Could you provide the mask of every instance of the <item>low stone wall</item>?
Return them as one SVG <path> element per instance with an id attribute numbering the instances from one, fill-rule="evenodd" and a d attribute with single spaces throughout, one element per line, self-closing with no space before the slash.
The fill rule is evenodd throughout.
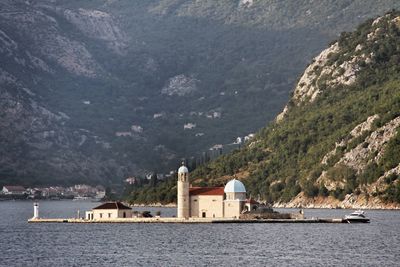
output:
<path id="1" fill-rule="evenodd" d="M 304 214 L 300 213 L 288 213 L 268 212 L 269 213 L 261 212 L 246 212 L 248 213 L 241 214 L 239 218 L 242 219 L 246 220 L 259 219 L 304 219 Z"/>
<path id="2" fill-rule="evenodd" d="M 285 218 L 258 219 L 240 219 L 218 218 L 192 218 L 188 219 L 178 218 L 127 218 L 113 219 L 93 220 L 75 219 L 71 218 L 67 219 L 29 219 L 28 222 L 31 223 L 81 223 L 87 224 L 104 223 L 167 223 L 190 224 L 213 223 L 344 223 L 348 223 L 342 219 L 338 218 L 317 219 L 313 218 L 309 219 L 299 219 L 287 218 L 288 214 L 282 214 L 276 213 L 272 216 L 282 216 Z"/>

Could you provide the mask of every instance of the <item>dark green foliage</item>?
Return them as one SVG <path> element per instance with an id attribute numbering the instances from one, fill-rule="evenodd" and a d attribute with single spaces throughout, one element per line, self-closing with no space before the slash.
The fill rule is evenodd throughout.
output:
<path id="1" fill-rule="evenodd" d="M 293 197 L 297 196 L 302 190 L 302 189 L 299 184 L 295 184 L 293 185 L 287 185 L 284 190 L 282 194 L 281 199 L 282 201 L 286 202 L 290 201 Z"/>
<path id="2" fill-rule="evenodd" d="M 355 148 L 357 146 L 362 143 L 362 146 L 365 147 L 369 145 L 367 143 L 363 142 L 365 139 L 370 133 L 368 130 L 361 135 L 355 138 L 348 143 L 346 147 L 346 152 L 351 150 Z"/>
<path id="3" fill-rule="evenodd" d="M 358 182 L 357 182 L 355 174 L 353 174 L 353 175 L 347 178 L 344 190 L 345 194 L 349 194 L 354 192 L 354 191 L 358 186 Z"/>
<path id="4" fill-rule="evenodd" d="M 320 185 L 319 190 L 319 192 L 318 192 L 320 196 L 326 197 L 329 196 L 329 192 L 327 188 L 323 185 Z"/>
<path id="5" fill-rule="evenodd" d="M 396 166 L 400 163 L 398 136 L 389 142 L 384 156 L 379 163 L 373 163 L 371 154 L 371 162 L 364 171 L 357 173 L 353 168 L 337 163 L 345 153 L 358 146 L 367 149 L 369 145 L 364 139 L 372 132 L 366 132 L 354 139 L 349 134 L 352 129 L 372 115 L 378 114 L 381 118 L 373 124 L 373 131 L 400 115 L 400 69 L 397 63 L 400 52 L 400 43 L 399 31 L 391 27 L 389 21 L 400 15 L 400 12 L 393 12 L 376 25 L 372 26 L 370 20 L 363 24 L 355 32 L 342 34 L 339 41 L 341 48 L 337 55 L 331 55 L 332 64 L 340 64 L 358 53 L 376 53 L 380 56 L 366 65 L 357 74 L 358 78 L 354 84 L 349 86 L 342 85 L 328 86 L 322 91 L 314 102 L 296 105 L 293 101 L 285 118 L 281 123 L 272 122 L 258 133 L 256 137 L 245 146 L 231 154 L 220 158 L 196 169 L 191 175 L 195 178 L 200 178 L 208 184 L 214 183 L 219 177 L 247 171 L 249 175 L 244 181 L 249 193 L 262 196 L 268 202 L 291 200 L 301 189 L 309 197 L 333 195 L 337 199 L 343 200 L 347 194 L 355 192 L 360 193 L 359 184 L 371 184 L 387 170 Z M 338 188 L 330 192 L 323 186 L 317 186 L 316 180 L 325 169 L 328 179 L 344 183 L 344 189 Z M 321 164 L 322 157 L 335 148 L 335 143 L 343 139 L 349 142 L 344 146 L 336 149 L 336 155 L 329 160 L 327 165 Z M 383 33 L 373 43 L 367 39 L 368 32 L 375 31 L 377 27 L 383 27 Z M 396 189 L 389 190 L 390 199 L 396 199 Z M 355 49 L 360 43 L 363 47 L 361 52 Z M 320 68 L 314 71 L 321 72 Z"/>
<path id="6" fill-rule="evenodd" d="M 130 194 L 125 197 L 131 204 L 154 204 L 156 203 L 167 204 L 176 202 L 176 185 L 177 177 L 171 177 L 165 181 L 158 184 L 158 186 L 152 186 L 151 184 L 147 184 L 136 186 L 132 191 L 131 189 Z"/>
<path id="7" fill-rule="evenodd" d="M 347 136 L 350 130 L 369 116 L 376 114 L 381 115 L 378 124 L 382 125 L 399 115 L 400 84 L 397 67 L 393 63 L 380 59 L 368 68 L 360 72 L 358 81 L 355 86 L 337 88 L 333 90 L 324 90 L 319 99 L 314 103 L 302 106 L 293 106 L 284 122 L 279 124 L 273 123 L 259 133 L 254 145 L 246 147 L 235 153 L 234 158 L 244 158 L 258 151 L 270 151 L 264 157 L 264 161 L 255 169 L 247 161 L 242 161 L 236 171 L 242 168 L 253 170 L 249 179 L 257 182 L 247 182 L 256 185 L 266 179 L 272 182 L 276 180 L 282 181 L 292 174 L 305 181 L 302 187 L 307 196 L 328 195 L 327 190 L 314 185 L 315 180 L 321 173 L 324 167 L 319 164 L 321 157 L 333 148 L 335 142 Z M 344 147 L 338 147 L 335 156 L 328 161 L 328 177 L 334 180 L 345 182 L 345 188 L 331 192 L 336 198 L 343 199 L 345 194 L 353 192 L 359 184 L 370 184 L 383 174 L 383 169 L 377 164 L 370 164 L 362 174 L 358 175 L 352 168 L 342 165 L 332 167 L 344 154 L 360 144 L 365 148 L 370 144 L 363 141 L 371 132 L 366 132 L 352 140 Z M 341 37 L 340 42 L 343 47 L 341 52 L 333 58 L 344 61 L 349 56 L 347 51 L 354 50 L 357 45 L 362 43 L 368 51 L 369 47 L 365 42 L 367 32 L 371 31 L 371 21 L 364 23 L 355 33 L 346 33 Z M 287 184 L 282 188 L 283 183 L 278 183 L 268 189 L 251 185 L 250 190 L 268 190 L 267 196 L 275 201 L 277 197 L 288 199 L 292 188 L 297 183 Z M 398 141 L 394 139 L 388 145 L 387 155 L 383 160 L 387 169 L 391 168 L 400 162 L 397 157 L 400 153 L 396 154 Z M 206 166 L 211 171 L 202 173 L 209 179 L 227 174 L 218 170 L 213 166 L 222 166 L 231 159 L 229 155 Z M 395 31 L 391 31 L 388 37 L 383 36 L 378 43 L 400 43 L 400 35 Z M 390 45 L 390 57 L 400 53 L 400 48 Z M 376 124 L 373 130 L 380 126 Z M 392 13 L 391 18 L 396 16 Z M 253 159 L 252 163 L 258 162 Z"/>
<path id="8" fill-rule="evenodd" d="M 157 173 L 156 174 L 155 172 L 151 175 L 150 180 L 149 186 L 151 187 L 155 187 L 156 186 L 158 181 L 157 178 Z"/>
<path id="9" fill-rule="evenodd" d="M 352 180 L 355 178 L 356 172 L 351 168 L 345 165 L 339 165 L 334 167 L 333 167 L 328 170 L 327 174 L 330 179 L 336 181 L 346 181 L 351 179 Z"/>
<path id="10" fill-rule="evenodd" d="M 383 176 L 384 171 L 381 166 L 377 164 L 374 162 L 373 162 L 369 164 L 361 174 L 359 177 L 359 180 L 360 184 L 370 184 L 377 180 L 382 174 Z"/>
<path id="11" fill-rule="evenodd" d="M 400 203 L 400 183 L 394 183 L 390 185 L 389 186 L 386 190 L 385 190 L 383 198 L 383 200 L 387 202 L 391 202 Z"/>
<path id="12" fill-rule="evenodd" d="M 345 198 L 346 193 L 345 190 L 341 189 L 342 188 L 337 188 L 337 189 L 331 192 L 331 195 L 335 198 L 341 201 L 343 201 Z"/>
<path id="13" fill-rule="evenodd" d="M 319 188 L 317 186 L 316 187 L 312 181 L 306 181 L 304 184 L 303 188 L 302 188 L 306 196 L 310 197 L 314 197 L 318 195 L 319 191 Z"/>
<path id="14" fill-rule="evenodd" d="M 391 184 L 398 179 L 399 179 L 399 175 L 395 173 L 391 173 L 393 174 L 389 175 L 385 178 L 385 182 L 388 184 Z"/>
<path id="15" fill-rule="evenodd" d="M 400 132 L 398 129 L 396 136 L 389 141 L 386 148 L 383 156 L 381 160 L 381 164 L 384 170 L 388 171 L 397 166 L 400 162 Z"/>

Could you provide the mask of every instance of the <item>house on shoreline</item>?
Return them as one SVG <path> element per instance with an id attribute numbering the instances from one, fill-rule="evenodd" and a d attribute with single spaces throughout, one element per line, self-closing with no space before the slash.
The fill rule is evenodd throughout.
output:
<path id="1" fill-rule="evenodd" d="M 25 188 L 22 186 L 12 186 L 6 185 L 4 186 L 3 187 L 1 193 L 5 195 L 12 195 L 21 196 L 26 194 L 27 193 Z"/>

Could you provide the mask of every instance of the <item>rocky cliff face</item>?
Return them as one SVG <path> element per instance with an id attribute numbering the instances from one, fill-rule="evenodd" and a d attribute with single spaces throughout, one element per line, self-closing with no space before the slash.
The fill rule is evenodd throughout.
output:
<path id="1" fill-rule="evenodd" d="M 41 69 L 49 70 L 44 66 L 46 61 L 54 61 L 64 68 L 68 71 L 78 75 L 89 77 L 95 77 L 101 71 L 101 67 L 94 59 L 84 44 L 70 38 L 60 31 L 58 22 L 53 17 L 48 15 L 42 10 L 29 9 L 29 4 L 24 11 L 13 8 L 9 10 L 5 10 L 0 14 L 2 23 L 2 27 L 6 28 L 9 32 L 12 31 L 14 36 L 10 37 L 3 31 L 4 38 L 12 43 L 4 43 L 5 46 L 13 45 L 13 52 L 10 51 L 7 56 L 12 57 L 14 52 L 23 54 L 20 57 L 28 57 L 30 61 L 37 61 L 36 65 L 41 66 Z M 14 60 L 20 65 L 25 66 L 25 61 L 17 56 Z M 31 54 L 36 55 L 36 60 L 29 58 Z M 19 44 L 24 47 L 19 47 Z"/>
<path id="2" fill-rule="evenodd" d="M 105 171 L 112 168 L 117 170 L 121 167 L 111 160 L 100 159 L 98 156 L 85 153 L 81 148 L 89 144 L 97 144 L 100 150 L 104 148 L 104 141 L 93 133 L 84 129 L 74 129 L 69 126 L 70 122 L 75 119 L 48 103 L 48 87 L 45 80 L 59 79 L 66 75 L 74 75 L 85 78 L 95 78 L 105 73 L 103 69 L 83 43 L 71 38 L 66 32 L 61 30 L 61 23 L 50 11 L 50 6 L 40 7 L 25 3 L 3 1 L 1 5 L 0 20 L 1 24 L 0 37 L 0 54 L 3 63 L 0 69 L 0 111 L 1 115 L 0 124 L 1 155 L 0 160 L 0 176 L 3 183 L 38 184 L 46 183 L 50 184 L 78 182 L 85 178 L 89 181 L 108 181 Z M 113 28 L 115 37 L 107 36 L 108 28 L 113 26 L 108 17 L 103 14 L 106 18 L 102 28 L 102 21 L 96 21 L 96 36 L 106 40 L 108 44 L 112 42 L 119 50 L 122 46 L 121 34 Z M 85 13 L 81 17 L 91 16 Z M 53 91 L 57 88 L 49 88 Z"/>
<path id="3" fill-rule="evenodd" d="M 367 49 L 368 46 L 385 43 L 390 34 L 386 29 L 391 28 L 395 29 L 394 35 L 398 34 L 400 17 L 389 13 L 370 22 L 368 30 L 362 34 L 362 39 L 351 49 L 341 49 L 339 43 L 335 43 L 315 58 L 300 79 L 294 91 L 292 102 L 296 105 L 308 105 L 318 99 L 318 95 L 324 90 L 337 90 L 338 85 L 351 86 L 357 82 L 359 72 L 375 63 L 376 54 Z M 344 138 L 336 141 L 334 149 L 324 155 L 321 162 L 324 169 L 315 182 L 318 187 L 326 188 L 328 191 L 345 190 L 350 179 L 367 174 L 371 166 L 381 166 L 385 164 L 384 156 L 387 151 L 391 141 L 399 135 L 400 125 L 400 117 L 396 116 L 399 110 L 394 111 L 392 118 L 378 128 L 375 122 L 380 120 L 382 115 L 376 114 L 370 116 L 351 130 Z M 389 168 L 376 170 L 372 182 L 357 184 L 341 200 L 333 197 L 317 197 L 311 198 L 302 192 L 288 203 L 277 203 L 276 206 L 294 207 L 353 208 L 400 208 L 400 203 L 386 202 L 379 196 L 399 186 L 399 165 L 394 164 Z M 290 107 L 286 106 L 284 110 L 277 118 L 278 123 L 284 123 L 284 118 L 290 111 Z M 346 169 L 351 174 L 342 176 L 339 172 L 334 171 L 339 169 Z M 337 60 L 339 54 L 347 56 L 345 61 Z M 395 49 L 390 53 L 397 54 Z M 388 55 L 389 58 L 394 55 Z"/>
<path id="4" fill-rule="evenodd" d="M 317 56 L 302 74 L 295 88 L 291 99 L 274 123 L 264 129 L 240 151 L 198 170 L 195 176 L 206 177 L 203 181 L 211 180 L 215 184 L 227 175 L 238 175 L 247 172 L 243 179 L 252 194 L 271 202 L 277 207 L 368 208 L 400 208 L 400 178 L 399 174 L 400 124 L 399 58 L 400 52 L 398 45 L 400 38 L 400 13 L 391 12 L 372 20 L 367 21 L 351 33 L 343 33 L 340 38 Z"/>
<path id="5" fill-rule="evenodd" d="M 286 101 L 288 92 L 311 55 L 318 51 L 344 28 L 352 28 L 358 21 L 388 9 L 400 6 L 396 0 L 381 3 L 371 0 L 346 1 L 346 11 L 330 1 L 279 2 L 275 1 L 171 1 L 167 0 L 147 1 L 111 1 L 5 0 L 0 2 L 0 75 L 1 111 L 0 124 L 1 148 L 0 183 L 21 183 L 26 184 L 81 181 L 110 183 L 121 181 L 124 177 L 156 170 L 167 173 L 184 157 L 191 157 L 218 144 L 231 144 L 234 140 L 258 129 L 275 116 Z M 348 85 L 363 67 L 361 54 L 334 66 L 329 56 L 332 51 L 316 60 L 324 72 L 304 77 L 304 85 L 296 94 L 296 106 L 301 107 L 300 102 L 318 98 L 330 83 Z M 368 36 L 372 41 L 382 33 L 378 30 Z M 336 80 L 329 83 L 324 81 L 326 76 L 334 76 Z M 362 9 L 356 3 L 363 3 Z"/>
<path id="6" fill-rule="evenodd" d="M 63 12 L 62 15 L 70 22 L 74 25 L 87 36 L 92 38 L 99 39 L 106 42 L 108 47 L 112 49 L 115 53 L 125 55 L 128 44 L 128 38 L 125 32 L 123 32 L 117 24 L 115 19 L 109 14 L 105 12 L 97 10 L 89 10 L 80 8 L 77 10 L 59 10 Z"/>

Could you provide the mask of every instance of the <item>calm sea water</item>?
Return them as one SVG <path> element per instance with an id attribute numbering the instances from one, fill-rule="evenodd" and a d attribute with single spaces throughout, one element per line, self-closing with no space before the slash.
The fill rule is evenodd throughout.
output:
<path id="1" fill-rule="evenodd" d="M 370 224 L 196 224 L 192 225 L 178 224 L 28 224 L 27 220 L 33 213 L 32 202 L 24 201 L 7 202 L 3 201 L 0 205 L 0 266 L 7 266 L 351 266 L 400 266 L 400 211 L 366 211 L 372 221 Z M 41 201 L 40 206 L 40 217 L 74 217 L 78 209 L 82 211 L 91 209 L 99 203 L 69 201 Z M 306 217 L 341 217 L 350 212 L 349 210 L 305 210 Z M 175 214 L 175 209 L 163 208 L 140 208 L 139 210 L 161 211 L 163 216 L 171 216 Z"/>

